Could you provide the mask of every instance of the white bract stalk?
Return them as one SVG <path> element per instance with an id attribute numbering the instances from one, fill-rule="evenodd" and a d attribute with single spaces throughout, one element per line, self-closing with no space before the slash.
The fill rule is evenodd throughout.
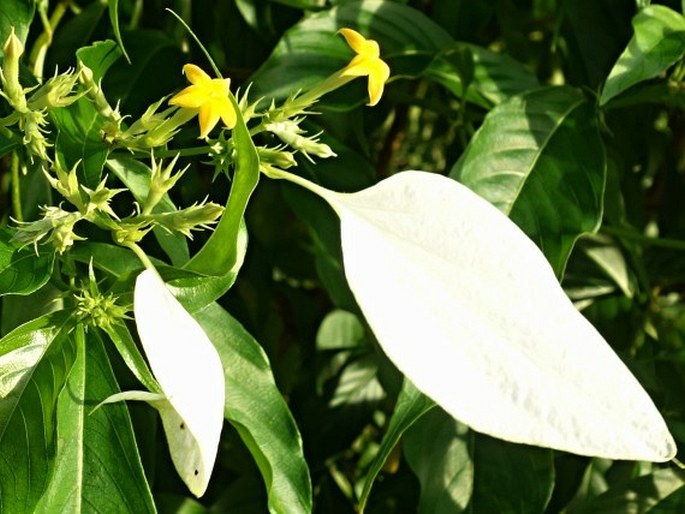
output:
<path id="1" fill-rule="evenodd" d="M 512 221 L 485 200 L 454 180 L 435 174 L 418 171 L 401 172 L 365 190 L 350 194 L 333 192 L 285 171 L 270 174 L 299 184 L 324 198 L 340 216 L 344 269 L 351 290 L 385 353 L 418 388 L 456 418 L 478 431 L 513 442 L 542 446 L 584 455 L 616 459 L 666 461 L 676 456 L 676 445 L 664 421 L 649 396 L 595 328 L 575 308 L 562 289 L 542 252 Z"/>

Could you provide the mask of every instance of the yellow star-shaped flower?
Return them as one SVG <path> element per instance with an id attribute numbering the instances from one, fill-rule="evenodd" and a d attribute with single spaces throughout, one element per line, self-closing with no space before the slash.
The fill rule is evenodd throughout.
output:
<path id="1" fill-rule="evenodd" d="M 368 76 L 369 107 L 377 104 L 381 97 L 383 92 L 385 83 L 388 79 L 390 75 L 390 68 L 380 57 L 380 51 L 378 43 L 373 40 L 367 39 L 354 30 L 347 28 L 342 28 L 339 31 L 345 39 L 347 43 L 357 54 L 347 66 L 342 71 L 342 76 Z"/>
<path id="2" fill-rule="evenodd" d="M 221 119 L 226 127 L 230 129 L 234 127 L 238 118 L 229 97 L 230 79 L 212 78 L 196 65 L 186 64 L 182 69 L 191 84 L 169 100 L 169 104 L 185 108 L 198 110 L 200 130 L 200 137 L 205 138 Z"/>

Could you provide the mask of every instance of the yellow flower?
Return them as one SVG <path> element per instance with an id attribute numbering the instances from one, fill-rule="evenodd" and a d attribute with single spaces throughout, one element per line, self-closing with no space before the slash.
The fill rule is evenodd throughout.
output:
<path id="1" fill-rule="evenodd" d="M 342 28 L 339 31 L 345 39 L 347 43 L 357 54 L 342 72 L 342 76 L 368 76 L 369 107 L 377 104 L 382 95 L 385 83 L 388 79 L 390 74 L 389 66 L 380 58 L 380 51 L 378 43 L 374 40 L 366 39 L 360 34 L 354 30 L 347 28 Z"/>
<path id="2" fill-rule="evenodd" d="M 183 72 L 192 84 L 181 91 L 169 100 L 169 104 L 191 109 L 197 109 L 199 115 L 200 137 L 205 138 L 221 119 L 228 130 L 235 126 L 237 118 L 236 113 L 229 98 L 230 79 L 212 78 L 196 65 L 186 64 L 183 68 Z"/>

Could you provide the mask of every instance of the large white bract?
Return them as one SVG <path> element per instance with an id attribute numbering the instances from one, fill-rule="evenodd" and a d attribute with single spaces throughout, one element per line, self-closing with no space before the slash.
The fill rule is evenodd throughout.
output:
<path id="1" fill-rule="evenodd" d="M 440 175 L 410 170 L 395 175 L 374 186 L 353 194 L 336 193 L 313 185 L 309 188 L 327 200 L 340 216 L 345 271 L 350 287 L 381 346 L 398 368 L 421 390 L 453 416 L 480 432 L 510 441 L 553 448 L 578 454 L 618 459 L 668 461 L 676 454 L 676 445 L 653 401 L 595 328 L 576 309 L 565 294 L 543 254 L 525 234 L 501 212 L 461 184 Z"/>
<path id="2" fill-rule="evenodd" d="M 137 277 L 134 293 L 134 315 L 141 342 L 153 373 L 161 388 L 164 397 L 158 400 L 147 400 L 159 410 L 167 438 L 172 459 L 179 474 L 194 495 L 201 496 L 206 490 L 216 457 L 223 421 L 225 387 L 223 367 L 218 353 L 199 324 L 182 306 L 169 290 L 154 269 L 146 269 Z M 126 398 L 136 397 L 124 392 Z M 144 394 L 138 399 L 146 399 Z"/>

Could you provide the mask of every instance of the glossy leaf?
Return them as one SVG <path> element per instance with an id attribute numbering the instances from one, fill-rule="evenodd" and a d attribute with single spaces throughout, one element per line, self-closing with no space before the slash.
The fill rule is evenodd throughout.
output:
<path id="1" fill-rule="evenodd" d="M 11 27 L 14 27 L 15 32 L 20 39 L 25 43 L 29 28 L 34 16 L 36 3 L 32 0 L 3 0 L 2 7 L 0 10 L 0 47 L 2 47 L 10 34 Z"/>
<path id="2" fill-rule="evenodd" d="M 185 268 L 193 271 L 208 275 L 223 277 L 234 276 L 242 265 L 244 256 L 243 249 L 244 233 L 243 218 L 247 204 L 259 180 L 259 158 L 253 142 L 235 99 L 231 93 L 229 97 L 237 114 L 237 122 L 232 132 L 233 140 L 236 146 L 236 162 L 232 185 L 224 214 L 209 239 L 197 254 L 191 260 Z"/>
<path id="3" fill-rule="evenodd" d="M 55 419 L 57 411 L 57 401 L 75 358 L 75 348 L 71 339 L 67 335 L 67 313 L 59 312 L 38 318 L 17 328 L 0 340 L 0 456 L 0 477 L 3 477 L 0 499 L 0 509 L 4 512 L 32 512 L 46 488 L 54 465 L 53 458 L 57 441 Z"/>
<path id="4" fill-rule="evenodd" d="M 470 508 L 472 512 L 496 512 L 504 514 L 517 514 L 521 512 L 543 512 L 550 499 L 554 485 L 554 476 L 553 453 L 549 450 L 515 445 L 480 435 L 476 435 L 473 444 L 473 458 L 475 463 L 474 490 Z"/>
<path id="5" fill-rule="evenodd" d="M 79 60 L 93 72 L 93 80 L 97 83 L 102 80 L 108 70 L 121 56 L 121 50 L 114 41 L 108 40 L 97 42 L 89 46 L 80 48 L 76 53 Z"/>
<path id="6" fill-rule="evenodd" d="M 612 98 L 618 95 L 637 83 L 657 76 L 685 56 L 685 16 L 665 6 L 659 5 L 651 5 L 641 10 L 633 19 L 634 35 L 612 69 L 602 89 L 599 104 L 604 105 Z"/>
<path id="7" fill-rule="evenodd" d="M 280 98 L 285 98 L 299 89 L 307 89 L 335 71 L 344 67 L 353 58 L 353 53 L 335 32 L 342 27 L 350 27 L 362 33 L 365 37 L 377 40 L 381 48 L 381 57 L 389 62 L 392 73 L 411 72 L 416 76 L 424 69 L 439 50 L 452 42 L 452 38 L 437 24 L 420 12 L 404 4 L 377 0 L 366 0 L 361 2 L 351 2 L 307 17 L 287 32 L 281 39 L 272 54 L 252 78 L 254 82 L 253 93 L 257 98 L 261 96 Z M 403 71 L 403 59 L 408 60 L 409 68 Z"/>
<path id="8" fill-rule="evenodd" d="M 384 352 L 417 387 L 457 419 L 478 431 L 510 441 L 554 448 L 580 454 L 619 459 L 668 461 L 676 454 L 675 442 L 649 396 L 593 326 L 576 309 L 564 293 L 542 253 L 509 218 L 463 185 L 439 175 L 416 171 L 399 173 L 372 187 L 353 194 L 337 193 L 294 179 L 326 199 L 339 214 L 346 279 Z"/>
<path id="9" fill-rule="evenodd" d="M 15 232 L 7 228 L 1 228 L 0 233 L 0 296 L 8 294 L 15 294 L 26 295 L 34 292 L 46 284 L 52 273 L 54 258 L 54 253 L 50 252 L 42 253 L 36 253 L 32 247 L 21 247 L 13 238 Z"/>
<path id="10" fill-rule="evenodd" d="M 213 469 L 223 424 L 224 394 L 224 372 L 219 356 L 212 343 L 199 325 L 175 298 L 154 269 L 146 269 L 137 277 L 134 293 L 134 311 L 137 330 L 151 369 L 162 391 L 164 399 L 158 402 L 151 402 L 160 412 L 172 459 L 179 474 L 192 493 L 199 497 L 205 493 Z"/>
<path id="11" fill-rule="evenodd" d="M 450 173 L 455 178 L 494 205 L 511 218 L 543 251 L 558 277 L 562 276 L 569 255 L 580 234 L 596 231 L 601 219 L 606 166 L 604 152 L 597 126 L 596 117 L 592 107 L 577 90 L 565 87 L 549 87 L 511 98 L 491 111 Z"/>
<path id="12" fill-rule="evenodd" d="M 465 51 L 471 54 L 473 61 L 473 77 L 467 92 L 466 99 L 477 104 L 488 108 L 501 103 L 511 97 L 539 87 L 539 83 L 532 71 L 523 64 L 504 54 L 499 54 L 479 46 L 461 42 L 452 45 L 441 52 L 424 73 L 428 77 L 440 83 L 459 97 L 463 96 L 463 80 L 454 62 L 455 56 Z"/>
<path id="13" fill-rule="evenodd" d="M 273 514 L 297 514 L 312 512 L 312 493 L 308 467 L 303 455 L 302 442 L 298 429 L 286 404 L 275 383 L 267 357 L 259 345 L 232 316 L 215 303 L 195 315 L 216 347 L 221 357 L 225 372 L 226 386 L 225 418 L 234 426 L 252 454 L 264 478 L 268 496 L 269 511 Z"/>
<path id="14" fill-rule="evenodd" d="M 391 419 L 378 451 L 371 465 L 364 481 L 362 491 L 359 497 L 359 511 L 363 513 L 374 482 L 389 456 L 399 441 L 403 433 L 417 421 L 422 416 L 434 407 L 435 403 L 415 387 L 409 380 L 405 379 Z"/>
<path id="15" fill-rule="evenodd" d="M 81 183 L 89 188 L 94 189 L 100 181 L 102 172 L 108 153 L 108 149 L 102 139 L 101 130 L 104 120 L 92 102 L 83 96 L 68 107 L 50 110 L 51 117 L 58 130 L 55 146 L 55 151 L 64 169 L 69 170 L 78 164 L 78 172 Z"/>
<path id="16" fill-rule="evenodd" d="M 144 474 L 127 408 L 124 404 L 110 405 L 92 412 L 92 407 L 104 398 L 119 391 L 119 389 L 101 340 L 94 331 L 85 336 L 83 327 L 79 326 L 73 333 L 76 345 L 76 358 L 71 369 L 64 388 L 59 396 L 57 410 L 57 441 L 55 457 L 55 471 L 50 478 L 49 486 L 34 512 L 49 514 L 56 512 L 82 513 L 89 512 L 120 512 L 155 513 L 156 509 Z"/>
<path id="17" fill-rule="evenodd" d="M 126 52 L 121 35 L 119 23 L 118 6 L 119 3 L 118 0 L 108 0 L 108 8 L 109 16 L 112 27 L 116 40 L 121 51 L 129 64 L 131 60 Z"/>
<path id="18" fill-rule="evenodd" d="M 637 514 L 644 514 L 648 512 L 677 512 L 668 506 L 665 500 L 678 491 L 682 492 L 685 487 L 685 475 L 682 470 L 671 468 L 657 469 L 651 473 L 634 478 L 624 483 L 615 485 L 602 494 L 593 498 L 579 508 L 570 510 L 574 514 L 621 514 L 626 513 Z M 661 511 L 662 505 L 665 510 Z"/>

